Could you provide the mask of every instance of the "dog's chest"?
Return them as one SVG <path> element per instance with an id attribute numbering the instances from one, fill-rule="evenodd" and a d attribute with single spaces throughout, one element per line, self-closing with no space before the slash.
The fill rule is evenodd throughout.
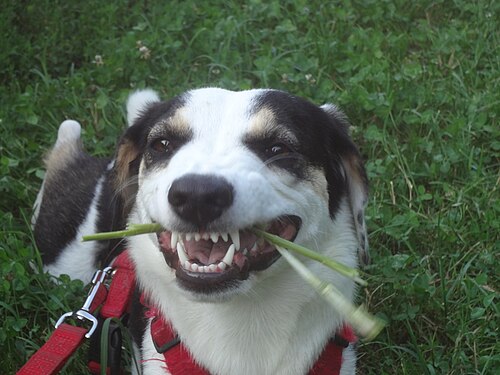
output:
<path id="1" fill-rule="evenodd" d="M 331 336 L 327 328 L 336 320 L 329 316 L 323 316 L 316 312 L 322 309 L 313 308 L 305 313 L 294 308 L 295 302 L 291 294 L 282 291 L 278 294 L 261 295 L 260 302 L 232 303 L 223 307 L 217 304 L 204 304 L 196 306 L 189 306 L 174 295 L 169 296 L 169 305 L 163 309 L 185 346 L 196 361 L 208 369 L 210 374 L 239 374 L 243 375 L 266 374 L 306 374 L 311 366 L 311 361 L 319 355 L 325 342 Z M 152 338 L 149 322 L 143 340 L 142 358 L 146 374 L 168 374 L 165 370 L 165 356 L 157 353 Z M 312 301 L 311 306 L 315 305 L 318 301 Z"/>

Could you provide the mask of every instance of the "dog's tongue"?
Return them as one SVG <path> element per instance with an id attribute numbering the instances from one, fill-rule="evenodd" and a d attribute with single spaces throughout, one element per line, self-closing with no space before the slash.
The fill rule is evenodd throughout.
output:
<path id="1" fill-rule="evenodd" d="M 201 240 L 199 241 L 185 241 L 184 246 L 189 259 L 195 260 L 201 264 L 204 265 L 216 264 L 222 260 L 227 252 L 228 249 L 232 242 L 226 242 L 220 241 L 214 244 L 211 240 Z"/>

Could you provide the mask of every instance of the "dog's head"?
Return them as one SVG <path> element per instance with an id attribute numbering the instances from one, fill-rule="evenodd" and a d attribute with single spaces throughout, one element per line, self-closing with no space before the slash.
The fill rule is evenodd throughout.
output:
<path id="1" fill-rule="evenodd" d="M 128 101 L 129 127 L 119 146 L 116 161 L 116 184 L 126 202 L 134 202 L 130 222 L 160 223 L 165 231 L 155 236 L 148 236 L 146 248 L 134 250 L 136 262 L 160 263 L 166 274 L 165 280 L 171 280 L 175 275 L 176 283 L 190 295 L 203 298 L 226 297 L 247 289 L 263 274 L 287 267 L 273 246 L 259 239 L 251 229 L 257 227 L 291 241 L 310 244 L 325 244 L 338 215 L 347 211 L 348 228 L 359 242 L 361 261 L 368 261 L 367 244 L 363 217 L 367 193 L 366 175 L 358 152 L 348 135 L 348 120 L 332 105 L 318 106 L 284 92 L 272 90 L 256 90 L 237 92 L 210 88 L 191 91 L 164 103 L 151 91 L 134 93 Z M 141 247 L 136 240 L 133 247 Z"/>

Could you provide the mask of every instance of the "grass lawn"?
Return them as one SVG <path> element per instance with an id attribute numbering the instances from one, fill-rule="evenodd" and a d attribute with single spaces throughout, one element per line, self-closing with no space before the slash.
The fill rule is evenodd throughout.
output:
<path id="1" fill-rule="evenodd" d="M 41 266 L 29 226 L 30 210 L 43 176 L 42 157 L 55 140 L 58 124 L 68 117 L 82 122 L 85 145 L 94 155 L 112 155 L 120 131 L 125 127 L 124 103 L 131 90 L 151 86 L 167 98 L 193 87 L 218 86 L 230 89 L 270 87 L 289 91 L 318 103 L 333 102 L 343 108 L 353 122 L 352 133 L 364 156 L 371 184 L 368 218 L 373 264 L 367 268 L 369 288 L 360 291 L 360 301 L 390 324 L 374 341 L 359 345 L 359 374 L 494 374 L 500 367 L 499 310 L 500 238 L 500 1 L 446 0 L 424 1 L 381 0 L 309 1 L 301 0 L 206 1 L 62 1 L 58 0 L 6 1 L 0 9 L 0 195 L 0 372 L 13 374 L 47 338 L 58 316 L 81 305 L 86 290 L 80 282 L 63 278 L 58 286 L 46 275 L 33 272 Z M 66 374 L 83 373 L 85 355 L 82 351 L 67 367 Z"/>

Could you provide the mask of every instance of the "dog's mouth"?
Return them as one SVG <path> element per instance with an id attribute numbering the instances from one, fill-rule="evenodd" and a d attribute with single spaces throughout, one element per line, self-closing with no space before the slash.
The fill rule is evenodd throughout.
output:
<path id="1" fill-rule="evenodd" d="M 168 265 L 176 271 L 176 276 L 181 286 L 191 291 L 206 294 L 217 292 L 235 285 L 240 281 L 247 279 L 251 272 L 266 270 L 281 256 L 273 245 L 266 242 L 249 228 L 225 232 L 180 233 L 176 232 L 164 231 L 157 234 L 160 248 Z M 282 216 L 261 227 L 265 231 L 290 241 L 294 240 L 300 228 L 301 222 L 300 218 L 296 216 Z"/>

